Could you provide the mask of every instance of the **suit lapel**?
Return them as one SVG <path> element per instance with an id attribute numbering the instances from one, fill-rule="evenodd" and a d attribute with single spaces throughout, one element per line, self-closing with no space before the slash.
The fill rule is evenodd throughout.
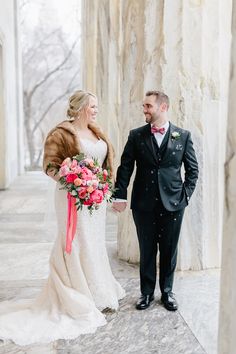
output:
<path id="1" fill-rule="evenodd" d="M 147 124 L 143 133 L 143 137 L 146 144 L 146 145 L 153 156 L 156 162 L 157 163 L 158 163 L 156 151 L 154 145 L 152 138 L 151 129 L 151 125 L 149 124 Z"/>
<path id="2" fill-rule="evenodd" d="M 170 131 L 170 125 L 169 127 L 160 146 L 160 154 L 162 154 L 165 149 L 169 139 Z"/>
<path id="3" fill-rule="evenodd" d="M 175 141 L 172 137 L 172 133 L 175 131 L 178 131 L 178 127 L 175 126 L 171 123 L 170 122 L 169 128 L 169 132 L 167 146 L 165 150 L 163 155 L 163 159 L 168 158 L 168 157 L 170 153 L 173 149 L 175 146 Z"/>

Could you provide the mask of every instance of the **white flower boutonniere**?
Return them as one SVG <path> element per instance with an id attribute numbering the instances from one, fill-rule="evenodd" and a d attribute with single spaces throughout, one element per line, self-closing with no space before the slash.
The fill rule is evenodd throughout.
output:
<path id="1" fill-rule="evenodd" d="M 180 133 L 176 131 L 174 131 L 173 133 L 172 131 L 171 138 L 173 140 L 178 140 L 180 137 Z"/>

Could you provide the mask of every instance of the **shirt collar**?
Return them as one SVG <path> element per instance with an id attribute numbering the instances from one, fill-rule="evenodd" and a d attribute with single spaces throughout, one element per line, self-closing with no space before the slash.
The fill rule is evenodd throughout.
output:
<path id="1" fill-rule="evenodd" d="M 161 128 L 164 127 L 165 129 L 165 131 L 166 133 L 169 127 L 169 123 L 170 124 L 168 120 L 165 124 L 157 128 Z M 151 127 L 154 125 L 152 122 Z"/>

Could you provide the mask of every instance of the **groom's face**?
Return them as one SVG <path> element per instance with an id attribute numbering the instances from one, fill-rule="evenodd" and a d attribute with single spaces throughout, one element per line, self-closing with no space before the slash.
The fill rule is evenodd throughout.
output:
<path id="1" fill-rule="evenodd" d="M 148 123 L 154 123 L 159 117 L 161 112 L 160 105 L 157 100 L 156 96 L 152 95 L 150 96 L 146 96 L 143 102 L 143 112 L 145 116 L 147 124 Z"/>

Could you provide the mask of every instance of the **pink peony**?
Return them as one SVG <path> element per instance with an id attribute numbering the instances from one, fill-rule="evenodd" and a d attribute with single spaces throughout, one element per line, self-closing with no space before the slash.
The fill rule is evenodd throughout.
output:
<path id="1" fill-rule="evenodd" d="M 91 180 L 93 178 L 93 174 L 91 170 L 90 170 L 86 167 L 82 167 L 81 172 L 82 172 L 81 177 L 83 180 Z"/>
<path id="2" fill-rule="evenodd" d="M 103 192 L 100 190 L 96 190 L 90 194 L 90 198 L 88 200 L 84 201 L 84 205 L 90 205 L 90 206 L 94 204 L 100 204 L 103 200 Z"/>
<path id="3" fill-rule="evenodd" d="M 73 183 L 76 178 L 77 180 L 77 175 L 72 173 L 71 173 L 67 175 L 66 178 L 66 182 L 69 183 Z"/>
<path id="4" fill-rule="evenodd" d="M 94 203 L 98 204 L 102 202 L 103 200 L 103 192 L 100 190 L 95 190 L 95 191 L 91 193 L 90 198 L 93 202 Z"/>

